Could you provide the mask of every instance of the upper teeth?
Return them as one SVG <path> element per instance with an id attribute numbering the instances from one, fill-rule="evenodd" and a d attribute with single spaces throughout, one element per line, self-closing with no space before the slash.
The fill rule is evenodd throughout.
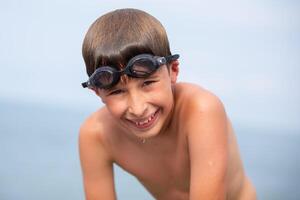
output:
<path id="1" fill-rule="evenodd" d="M 155 113 L 153 113 L 149 118 L 143 121 L 139 122 L 135 122 L 136 125 L 139 126 L 143 125 L 150 122 L 152 119 L 153 121 L 153 119 L 155 115 Z"/>

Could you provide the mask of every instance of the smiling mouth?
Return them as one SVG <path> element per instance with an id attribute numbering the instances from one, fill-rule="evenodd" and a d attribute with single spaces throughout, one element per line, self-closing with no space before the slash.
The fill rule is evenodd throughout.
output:
<path id="1" fill-rule="evenodd" d="M 141 129 L 145 129 L 150 127 L 156 120 L 160 109 L 159 108 L 156 112 L 151 115 L 146 119 L 142 121 L 129 120 L 136 128 Z"/>

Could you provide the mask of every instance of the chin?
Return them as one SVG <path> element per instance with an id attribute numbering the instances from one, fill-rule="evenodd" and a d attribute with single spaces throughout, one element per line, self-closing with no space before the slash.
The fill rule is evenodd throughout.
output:
<path id="1" fill-rule="evenodd" d="M 157 137 L 155 136 L 159 135 L 160 131 L 161 130 L 157 128 L 153 128 L 153 129 L 146 132 L 142 132 L 134 131 L 133 134 L 137 137 L 141 139 L 147 139 Z"/>

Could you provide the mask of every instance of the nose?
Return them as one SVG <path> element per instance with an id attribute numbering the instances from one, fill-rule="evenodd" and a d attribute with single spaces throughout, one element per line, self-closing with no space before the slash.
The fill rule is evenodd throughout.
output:
<path id="1" fill-rule="evenodd" d="M 135 117 L 144 117 L 147 112 L 147 105 L 145 100 L 146 100 L 144 96 L 140 94 L 135 93 L 131 93 L 130 96 L 130 98 L 128 104 L 128 110 L 129 114 L 133 115 Z"/>

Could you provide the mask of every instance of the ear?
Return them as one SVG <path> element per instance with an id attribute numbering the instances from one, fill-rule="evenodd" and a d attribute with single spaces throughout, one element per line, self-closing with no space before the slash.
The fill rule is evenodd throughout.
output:
<path id="1" fill-rule="evenodd" d="M 170 73 L 171 83 L 174 84 L 177 82 L 177 79 L 179 71 L 179 62 L 180 61 L 176 60 L 171 62 L 169 67 L 170 71 Z"/>

